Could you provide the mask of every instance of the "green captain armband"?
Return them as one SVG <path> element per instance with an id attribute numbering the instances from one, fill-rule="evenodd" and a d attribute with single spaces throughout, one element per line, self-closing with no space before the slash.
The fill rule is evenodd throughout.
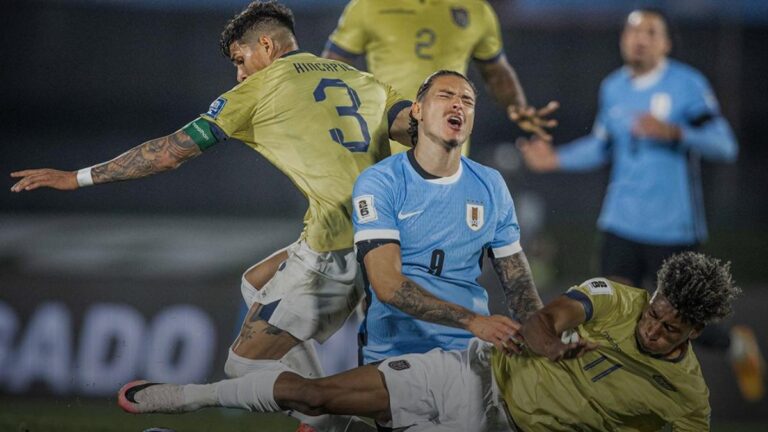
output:
<path id="1" fill-rule="evenodd" d="M 188 134 L 190 137 L 202 151 L 204 151 L 216 144 L 227 139 L 226 134 L 217 126 L 201 118 L 197 118 L 182 128 L 181 130 Z"/>

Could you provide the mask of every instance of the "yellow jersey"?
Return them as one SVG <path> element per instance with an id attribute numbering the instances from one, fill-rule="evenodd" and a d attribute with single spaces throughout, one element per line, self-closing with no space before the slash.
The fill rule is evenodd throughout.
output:
<path id="1" fill-rule="evenodd" d="M 346 7 L 335 30 L 329 38 L 328 49 L 346 57 L 352 57 L 365 54 L 368 70 L 378 78 L 388 83 L 407 98 L 415 99 L 417 90 L 427 76 L 438 70 L 445 69 L 466 73 L 470 59 L 485 62 L 494 62 L 504 53 L 498 19 L 491 6 L 483 0 L 353 0 Z M 392 153 L 406 151 L 408 147 L 392 141 Z M 462 150 L 466 156 L 469 146 L 467 142 Z"/>
<path id="2" fill-rule="evenodd" d="M 217 125 L 228 136 L 239 140 L 256 150 L 291 179 L 308 200 L 309 206 L 305 216 L 302 237 L 314 251 L 321 252 L 353 247 L 352 208 L 351 194 L 356 178 L 364 169 L 389 155 L 389 123 L 400 110 L 411 105 L 389 86 L 342 62 L 323 59 L 309 53 L 295 51 L 285 55 L 219 97 L 201 117 Z"/>
<path id="3" fill-rule="evenodd" d="M 578 359 L 555 362 L 530 354 L 509 357 L 493 352 L 493 372 L 511 416 L 523 431 L 657 431 L 669 422 L 673 431 L 709 431 L 710 408 L 708 400 L 709 392 L 702 375 L 699 363 L 690 345 L 681 360 L 671 361 L 655 358 L 640 351 L 635 338 L 636 324 L 649 301 L 649 292 L 599 278 L 590 280 L 569 290 L 568 296 L 575 294 L 586 306 L 588 320 L 577 328 L 579 337 L 599 343 L 600 348 Z"/>

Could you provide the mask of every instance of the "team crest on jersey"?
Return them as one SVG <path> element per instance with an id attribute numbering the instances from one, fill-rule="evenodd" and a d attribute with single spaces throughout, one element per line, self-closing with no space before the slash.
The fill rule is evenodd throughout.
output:
<path id="1" fill-rule="evenodd" d="M 469 24 L 469 15 L 468 11 L 464 8 L 460 7 L 452 7 L 451 10 L 451 15 L 454 23 L 458 26 L 462 28 L 466 28 Z"/>
<path id="2" fill-rule="evenodd" d="M 378 220 L 374 204 L 374 195 L 363 195 L 354 198 L 354 211 L 356 211 L 358 223 L 366 223 Z"/>
<path id="3" fill-rule="evenodd" d="M 667 120 L 670 116 L 672 105 L 672 100 L 670 94 L 662 92 L 657 92 L 652 95 L 650 103 L 650 112 L 652 116 L 659 120 Z"/>
<path id="4" fill-rule="evenodd" d="M 208 111 L 205 113 L 212 118 L 216 118 L 226 104 L 227 100 L 223 97 L 219 97 L 214 101 L 211 104 Z"/>
<path id="5" fill-rule="evenodd" d="M 484 207 L 482 204 L 474 202 L 467 202 L 466 207 L 466 222 L 469 228 L 474 231 L 477 231 L 483 227 L 484 223 Z"/>

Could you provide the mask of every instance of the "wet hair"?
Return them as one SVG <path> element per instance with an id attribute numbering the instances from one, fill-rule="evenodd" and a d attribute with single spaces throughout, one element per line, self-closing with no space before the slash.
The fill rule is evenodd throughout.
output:
<path id="1" fill-rule="evenodd" d="M 221 34 L 219 43 L 222 54 L 226 57 L 230 59 L 230 45 L 234 42 L 242 40 L 246 35 L 246 33 L 252 30 L 260 30 L 277 27 L 289 30 L 292 37 L 295 37 L 294 22 L 294 17 L 292 11 L 287 7 L 275 1 L 271 0 L 269 1 L 253 1 L 242 11 L 229 20 Z"/>
<path id="2" fill-rule="evenodd" d="M 741 290 L 734 283 L 730 269 L 730 262 L 723 263 L 718 259 L 697 252 L 684 252 L 673 256 L 667 259 L 657 273 L 658 283 L 658 288 L 666 297 L 669 302 L 678 312 L 683 320 L 697 327 L 702 327 L 712 322 L 718 321 L 731 313 L 733 300 L 740 294 Z"/>
<path id="3" fill-rule="evenodd" d="M 432 86 L 437 78 L 444 76 L 454 76 L 459 77 L 466 81 L 472 89 L 475 94 L 477 94 L 477 90 L 474 84 L 464 75 L 458 72 L 450 70 L 440 70 L 433 73 L 427 77 L 417 90 L 416 99 L 417 102 L 422 102 L 426 94 Z M 413 146 L 417 146 L 418 136 L 418 121 L 409 113 L 409 125 L 408 132 Z"/>

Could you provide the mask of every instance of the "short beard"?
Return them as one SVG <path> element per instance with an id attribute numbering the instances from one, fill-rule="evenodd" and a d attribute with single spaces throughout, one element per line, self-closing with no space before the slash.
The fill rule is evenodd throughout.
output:
<path id="1" fill-rule="evenodd" d="M 457 147 L 461 146 L 462 143 L 458 141 L 460 140 L 454 139 L 450 139 L 452 140 L 446 140 L 442 141 L 443 145 L 447 150 L 451 150 Z"/>

